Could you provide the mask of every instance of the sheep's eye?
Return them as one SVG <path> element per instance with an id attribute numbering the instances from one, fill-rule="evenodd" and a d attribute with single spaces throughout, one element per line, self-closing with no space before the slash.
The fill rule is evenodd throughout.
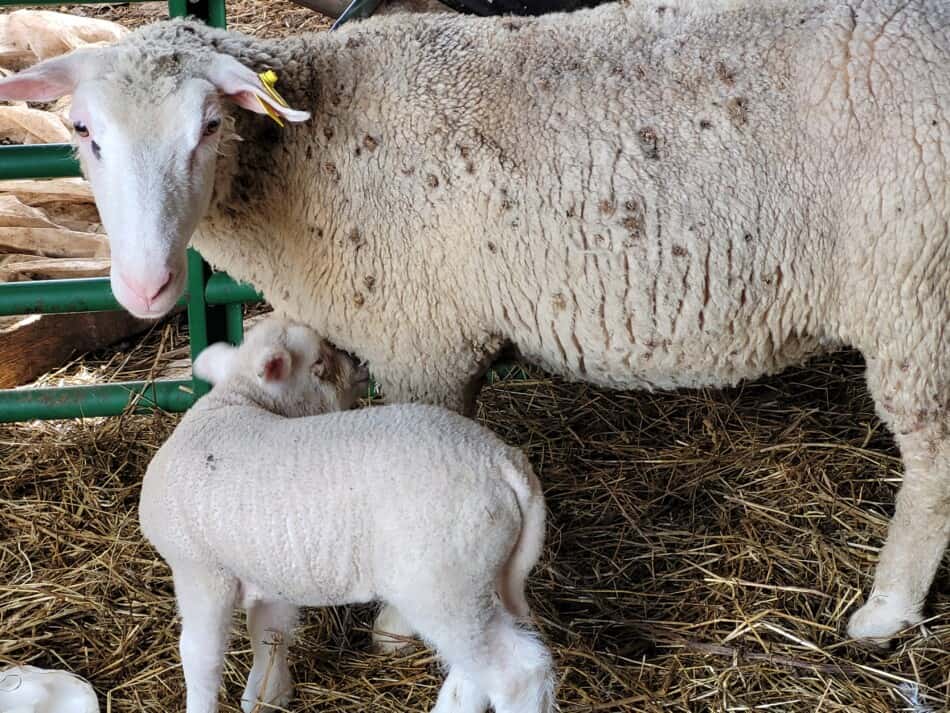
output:
<path id="1" fill-rule="evenodd" d="M 89 135 L 89 131 L 85 124 L 80 121 L 76 121 L 73 125 L 74 129 L 79 136 L 86 139 Z"/>
<path id="2" fill-rule="evenodd" d="M 221 119 L 213 119 L 208 121 L 204 129 L 203 136 L 210 136 L 216 133 L 220 127 L 221 123 Z"/>

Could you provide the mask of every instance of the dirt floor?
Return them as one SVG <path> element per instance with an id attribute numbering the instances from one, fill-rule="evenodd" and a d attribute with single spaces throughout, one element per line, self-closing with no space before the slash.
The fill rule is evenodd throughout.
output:
<path id="1" fill-rule="evenodd" d="M 485 387 L 479 405 L 479 419 L 529 454 L 545 485 L 551 515 L 547 553 L 530 583 L 530 597 L 545 636 L 555 650 L 563 711 L 950 711 L 950 570 L 945 563 L 937 576 L 925 624 L 905 633 L 891 651 L 867 650 L 845 640 L 844 625 L 867 589 L 901 475 L 898 453 L 876 416 L 863 384 L 863 363 L 848 352 L 738 389 L 655 394 L 606 392 L 533 373 Z M 178 419 L 174 415 L 0 425 L 0 661 L 70 669 L 93 682 L 105 713 L 183 711 L 183 688 L 177 649 L 177 627 L 169 571 L 139 535 L 135 513 L 144 466 Z M 371 607 L 308 612 L 292 655 L 298 686 L 293 711 L 419 711 L 431 706 L 441 681 L 438 664 L 424 648 L 394 658 L 367 652 Z M 166 375 L 186 357 L 187 332 L 177 317 L 133 343 L 83 358 L 40 381 L 45 386 Z M 326 26 L 326 20 L 281 0 L 246 0 L 232 4 L 231 27 L 268 34 Z M 235 713 L 249 663 L 249 647 L 238 620 L 226 667 L 223 712 Z M 163 4 L 86 8 L 82 10 L 135 25 L 163 15 Z"/>

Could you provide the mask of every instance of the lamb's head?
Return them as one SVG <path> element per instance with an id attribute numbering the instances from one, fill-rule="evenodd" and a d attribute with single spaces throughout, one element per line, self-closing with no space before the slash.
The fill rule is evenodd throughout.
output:
<path id="1" fill-rule="evenodd" d="M 230 55 L 215 51 L 205 35 L 213 31 L 176 21 L 151 32 L 163 42 L 149 42 L 135 33 L 122 43 L 108 48 L 86 48 L 45 62 L 0 81 L 0 100 L 50 101 L 71 93 L 73 97 L 70 117 L 84 176 L 90 181 L 112 251 L 111 286 L 118 301 L 135 316 L 155 319 L 170 311 L 184 291 L 186 276 L 186 248 L 195 229 L 209 207 L 222 131 L 234 106 L 292 121 L 304 121 L 310 114 L 289 108 L 270 96 L 259 75 Z"/>
<path id="2" fill-rule="evenodd" d="M 254 401 L 267 410 L 285 416 L 296 417 L 349 409 L 366 389 L 368 378 L 367 370 L 358 364 L 347 354 L 336 349 L 309 327 L 276 317 L 269 317 L 251 329 L 240 347 L 219 343 L 210 346 L 200 353 L 194 364 L 195 373 L 218 388 L 234 390 Z"/>

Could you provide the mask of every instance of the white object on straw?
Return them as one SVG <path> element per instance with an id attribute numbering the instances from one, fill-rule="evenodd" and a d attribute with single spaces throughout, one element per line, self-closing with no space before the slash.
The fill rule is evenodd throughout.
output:
<path id="1" fill-rule="evenodd" d="M 99 713 L 99 708 L 97 698 L 91 685 L 83 679 L 69 672 L 46 670 L 31 666 L 19 666 L 0 670 L 0 713 Z"/>

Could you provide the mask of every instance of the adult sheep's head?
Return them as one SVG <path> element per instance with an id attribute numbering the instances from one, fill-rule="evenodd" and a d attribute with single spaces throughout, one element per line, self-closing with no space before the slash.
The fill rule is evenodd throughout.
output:
<path id="1" fill-rule="evenodd" d="M 288 121 L 304 121 L 310 114 L 281 105 L 268 94 L 257 74 L 230 55 L 214 51 L 209 44 L 199 41 L 199 30 L 190 30 L 196 39 L 193 46 L 159 48 L 140 43 L 103 48 L 86 48 L 42 63 L 0 81 L 0 100 L 50 101 L 65 95 L 73 95 L 70 117 L 83 173 L 90 182 L 112 250 L 111 286 L 117 300 L 131 313 L 141 318 L 157 318 L 169 312 L 184 291 L 186 278 L 186 248 L 197 225 L 209 207 L 222 128 L 232 105 L 257 113 L 267 113 L 267 107 Z M 189 27 L 188 23 L 165 23 L 179 30 Z"/>

